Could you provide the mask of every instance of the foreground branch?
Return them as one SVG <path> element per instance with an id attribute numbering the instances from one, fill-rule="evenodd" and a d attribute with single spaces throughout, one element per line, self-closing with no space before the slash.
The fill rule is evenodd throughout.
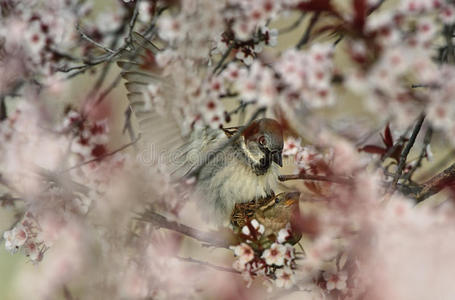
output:
<path id="1" fill-rule="evenodd" d="M 213 246 L 223 248 L 229 248 L 230 245 L 227 240 L 223 238 L 217 234 L 213 232 L 205 232 L 174 221 L 170 221 L 165 217 L 155 212 L 150 209 L 138 216 L 137 220 L 150 223 L 159 228 L 162 228 L 174 231 L 190 237 Z"/>
<path id="2" fill-rule="evenodd" d="M 281 181 L 298 180 L 304 180 L 323 181 L 336 183 L 343 184 L 352 184 L 353 182 L 351 179 L 343 177 L 333 176 L 321 176 L 315 175 L 301 174 L 297 174 L 295 175 L 281 175 L 277 178 Z"/>
<path id="3" fill-rule="evenodd" d="M 238 274 L 240 274 L 240 272 L 232 268 L 225 267 L 221 266 L 214 265 L 207 262 L 194 259 L 190 257 L 186 258 L 177 256 L 176 258 L 182 261 L 187 262 L 194 263 L 207 267 L 220 271 L 233 273 Z"/>
<path id="4" fill-rule="evenodd" d="M 436 175 L 424 183 L 422 184 L 422 188 L 415 198 L 417 203 L 421 202 L 426 199 L 442 190 L 447 187 L 455 186 L 455 163 L 440 173 Z"/>

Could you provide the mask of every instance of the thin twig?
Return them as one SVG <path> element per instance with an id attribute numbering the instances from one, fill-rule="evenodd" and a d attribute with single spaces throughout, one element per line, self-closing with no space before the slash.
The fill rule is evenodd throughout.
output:
<path id="1" fill-rule="evenodd" d="M 10 194 L 8 193 L 4 193 L 6 194 L 0 195 L 0 206 L 14 206 L 14 203 L 18 201 L 23 201 L 23 199 L 18 197 L 14 197 Z"/>
<path id="2" fill-rule="evenodd" d="M 125 50 L 127 49 L 127 47 L 133 43 L 132 33 L 138 16 L 138 5 L 139 1 L 137 1 L 133 15 L 129 23 L 128 36 L 126 43 L 114 53 L 107 59 L 110 61 Z M 95 106 L 102 102 L 105 98 L 118 84 L 122 78 L 121 74 L 119 74 L 106 89 L 99 94 L 95 103 Z M 110 64 L 107 64 L 104 69 L 100 77 L 94 87 L 92 91 L 97 91 L 103 82 L 107 75 L 107 73 L 110 67 Z M 128 58 L 132 60 L 140 54 L 140 48 L 136 48 Z M 154 27 L 155 27 L 156 21 L 154 21 L 145 32 L 145 35 L 149 34 Z M 120 36 L 124 29 L 118 31 Z M 164 10 L 160 10 L 157 15 L 158 16 Z"/>
<path id="3" fill-rule="evenodd" d="M 369 9 L 368 8 L 367 15 L 369 15 L 375 11 L 376 10 L 380 8 L 385 1 L 386 0 L 382 0 L 378 1 L 375 5 L 372 5 Z"/>
<path id="4" fill-rule="evenodd" d="M 2 98 L 0 100 L 0 121 L 2 121 L 6 119 L 7 119 L 8 115 L 7 117 L 7 112 L 5 100 L 6 99 Z"/>
<path id="5" fill-rule="evenodd" d="M 451 25 L 445 25 L 443 31 L 443 36 L 445 37 L 446 43 L 446 47 L 445 55 L 443 55 L 442 60 L 441 62 L 445 62 L 452 63 L 455 61 L 455 55 L 454 46 L 452 42 L 453 31 L 454 31 L 455 26 Z"/>
<path id="6" fill-rule="evenodd" d="M 415 142 L 417 136 L 422 126 L 425 116 L 424 114 L 421 114 L 416 124 L 409 140 L 400 155 L 400 159 L 397 168 L 393 181 L 388 191 L 388 195 L 391 195 L 395 191 L 398 181 L 400 178 L 404 169 L 408 155 Z"/>
<path id="7" fill-rule="evenodd" d="M 112 54 L 113 53 L 115 53 L 115 51 L 97 42 L 84 33 L 81 29 L 79 24 L 77 24 L 76 29 L 78 31 L 82 38 L 86 40 L 94 45 L 99 48 L 103 49 L 103 50 Z"/>
<path id="8" fill-rule="evenodd" d="M 285 34 L 290 32 L 297 28 L 302 22 L 305 16 L 305 12 L 301 12 L 301 13 L 298 19 L 295 21 L 289 26 L 285 28 L 279 29 L 278 34 Z"/>
<path id="9" fill-rule="evenodd" d="M 177 256 L 176 258 L 182 261 L 199 264 L 200 265 L 214 269 L 220 271 L 233 273 L 238 274 L 240 274 L 240 272 L 232 268 L 225 267 L 221 266 L 214 265 L 207 262 L 194 259 L 189 257 L 185 258 L 186 257 L 181 257 Z"/>
<path id="10" fill-rule="evenodd" d="M 136 139 L 135 135 L 131 122 L 132 109 L 131 106 L 128 106 L 125 112 L 125 119 L 124 126 L 122 131 L 123 135 L 127 130 L 130 137 L 130 140 L 133 141 Z"/>
<path id="11" fill-rule="evenodd" d="M 246 102 L 240 101 L 240 103 L 238 107 L 229 112 L 228 113 L 229 117 L 230 116 L 234 115 L 240 112 L 241 111 L 245 110 L 245 109 L 248 105 L 254 103 L 252 102 Z"/>
<path id="12" fill-rule="evenodd" d="M 393 154 L 397 149 L 400 146 L 407 140 L 407 137 L 412 128 L 412 127 L 413 122 L 405 131 L 395 143 L 380 159 L 378 162 L 378 164 L 381 162 L 383 162 Z"/>
<path id="13" fill-rule="evenodd" d="M 231 98 L 238 97 L 239 95 L 239 93 L 235 92 L 231 92 L 227 91 L 229 92 L 224 93 L 226 94 L 222 94 L 218 97 L 221 98 Z"/>
<path id="14" fill-rule="evenodd" d="M 278 178 L 280 181 L 299 180 L 323 181 L 336 183 L 343 184 L 353 184 L 352 180 L 348 178 L 335 176 L 322 176 L 314 175 L 302 174 L 298 174 L 294 175 L 292 174 L 290 175 L 279 175 Z"/>
<path id="15" fill-rule="evenodd" d="M 417 160 L 415 164 L 411 169 L 410 171 L 406 173 L 403 177 L 403 180 L 406 181 L 410 180 L 412 176 L 417 169 L 421 167 L 423 159 L 427 154 L 427 148 L 431 141 L 433 131 L 431 127 L 429 127 L 426 132 L 423 143 L 421 151 Z"/>
<path id="16" fill-rule="evenodd" d="M 412 83 L 411 88 L 425 88 L 434 89 L 438 89 L 441 87 L 437 84 L 413 84 Z"/>
<path id="17" fill-rule="evenodd" d="M 68 285 L 63 285 L 63 291 L 64 299 L 67 300 L 72 300 L 75 298 L 73 298 L 71 293 L 68 287 L 66 286 Z"/>
<path id="18" fill-rule="evenodd" d="M 231 43 L 228 48 L 224 53 L 220 60 L 215 67 L 212 73 L 215 74 L 220 69 L 224 62 L 227 58 L 231 52 L 235 45 L 235 43 Z"/>
<path id="19" fill-rule="evenodd" d="M 367 16 L 371 15 L 373 12 L 380 8 L 385 1 L 386 0 L 380 0 L 380 1 L 376 3 L 377 4 L 371 6 L 367 11 Z M 335 41 L 333 45 L 335 46 L 337 45 L 343 40 L 344 36 L 343 34 L 339 34 L 339 36 Z"/>
<path id="20" fill-rule="evenodd" d="M 448 153 L 441 159 L 429 169 L 430 170 L 425 171 L 425 173 L 418 176 L 418 180 L 422 180 L 429 177 L 433 174 L 438 171 L 444 167 L 451 161 L 455 159 L 455 150 L 453 150 Z"/>
<path id="21" fill-rule="evenodd" d="M 168 220 L 167 218 L 155 212 L 151 209 L 147 209 L 144 213 L 140 213 L 136 219 L 139 221 L 148 222 L 159 228 L 162 228 L 174 231 L 208 244 L 212 246 L 223 248 L 229 248 L 229 243 L 218 235 L 214 233 L 204 232 L 199 230 L 177 222 Z"/>
<path id="22" fill-rule="evenodd" d="M 138 17 L 138 9 L 140 1 L 141 0 L 137 0 L 139 1 L 136 1 L 133 13 L 133 15 L 129 23 L 128 38 L 130 39 L 127 41 L 127 45 L 129 43 L 132 43 L 133 38 L 132 37 L 132 33 Z"/>
<path id="23" fill-rule="evenodd" d="M 296 46 L 297 49 L 301 49 L 309 40 L 311 32 L 314 27 L 320 16 L 320 12 L 315 12 L 312 17 L 308 26 L 304 34 Z"/>
<path id="24" fill-rule="evenodd" d="M 103 160 L 104 158 L 112 156 L 117 153 L 124 150 L 129 147 L 135 144 L 140 138 L 140 133 L 137 138 L 131 142 L 113 151 L 95 158 L 81 163 L 64 170 L 59 173 L 65 173 L 74 169 L 75 169 L 79 168 L 83 166 L 94 162 Z"/>

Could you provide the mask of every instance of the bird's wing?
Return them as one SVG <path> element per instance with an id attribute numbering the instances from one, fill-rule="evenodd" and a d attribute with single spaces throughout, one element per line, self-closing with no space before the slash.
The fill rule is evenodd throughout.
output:
<path id="1" fill-rule="evenodd" d="M 118 62 L 118 66 L 122 69 L 122 77 L 126 81 L 125 86 L 128 91 L 127 96 L 129 100 L 131 109 L 136 117 L 141 138 L 139 144 L 140 155 L 146 155 L 142 158 L 146 164 L 169 164 L 170 161 L 175 160 L 175 151 L 188 140 L 182 133 L 178 96 L 171 76 L 165 76 L 162 69 L 157 65 L 156 56 L 161 50 L 146 38 L 137 33 L 132 33 L 133 40 L 132 49 L 126 51 Z"/>
<path id="2" fill-rule="evenodd" d="M 226 136 L 230 138 L 231 137 L 235 134 L 240 130 L 241 130 L 242 127 L 228 127 L 226 128 L 222 128 L 223 132 L 227 135 Z"/>
<path id="3" fill-rule="evenodd" d="M 132 110 L 137 119 L 141 140 L 139 144 L 139 158 L 148 165 L 154 165 L 159 164 L 163 167 L 177 180 L 189 174 L 202 165 L 207 158 L 208 153 L 217 148 L 220 144 L 237 131 L 238 127 L 225 130 L 207 128 L 194 131 L 187 135 L 182 134 L 183 117 L 181 111 L 182 99 L 174 82 L 172 76 L 164 74 L 162 69 L 158 65 L 156 59 L 157 55 L 161 50 L 146 38 L 137 33 L 132 33 L 134 48 L 126 52 L 118 62 L 118 66 L 122 69 L 122 76 L 126 81 L 125 85 L 128 92 L 127 96 Z"/>

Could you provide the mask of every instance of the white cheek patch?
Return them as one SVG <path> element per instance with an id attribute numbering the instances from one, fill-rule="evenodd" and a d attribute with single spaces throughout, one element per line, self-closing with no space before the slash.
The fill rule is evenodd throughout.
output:
<path id="1" fill-rule="evenodd" d="M 244 152 L 255 164 L 259 164 L 261 163 L 260 161 L 263 157 L 262 155 L 253 153 L 247 146 L 245 142 L 244 137 L 242 137 L 242 139 L 240 142 L 240 146 L 241 148 Z"/>

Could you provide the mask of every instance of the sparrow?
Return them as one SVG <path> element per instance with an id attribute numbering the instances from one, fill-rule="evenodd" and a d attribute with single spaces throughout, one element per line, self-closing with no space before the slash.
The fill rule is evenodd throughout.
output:
<path id="1" fill-rule="evenodd" d="M 203 165 L 197 175 L 196 191 L 200 198 L 202 207 L 212 208 L 209 212 L 214 219 L 226 223 L 236 203 L 244 203 L 272 196 L 277 188 L 279 169 L 282 165 L 282 159 L 283 139 L 281 127 L 278 122 L 272 119 L 265 118 L 254 121 L 245 128 L 238 128 L 241 132 L 237 138 L 221 130 L 221 133 L 216 134 L 217 138 L 211 141 L 214 146 L 209 145 L 207 151 L 217 148 L 218 152 L 213 153 L 214 157 Z M 190 145 L 210 143 L 206 138 L 193 140 Z M 227 139 L 235 139 L 231 143 L 227 143 Z M 222 148 L 218 145 L 228 144 Z"/>
<path id="2" fill-rule="evenodd" d="M 295 222 L 300 215 L 299 200 L 300 196 L 300 192 L 284 192 L 275 196 L 265 199 L 262 202 L 254 201 L 244 204 L 236 204 L 233 212 L 231 216 L 231 223 L 236 231 L 240 230 L 249 220 L 255 219 L 264 226 L 264 231 L 263 236 L 267 237 L 273 235 L 276 239 L 279 231 L 285 228 L 290 224 L 290 228 L 291 235 L 288 241 L 289 243 L 294 244 L 300 240 L 302 233 L 295 229 Z"/>
<path id="3" fill-rule="evenodd" d="M 129 93 L 130 107 L 138 119 L 140 132 L 150 144 L 156 145 L 160 148 L 153 151 L 170 153 L 164 163 L 175 182 L 181 182 L 188 179 L 195 178 L 194 190 L 200 209 L 207 220 L 219 225 L 228 223 L 235 205 L 273 196 L 278 184 L 278 175 L 282 162 L 283 137 L 282 128 L 276 120 L 267 118 L 254 120 L 245 126 L 230 128 L 208 128 L 195 129 L 188 135 L 182 135 L 181 124 L 177 116 L 179 97 L 169 76 L 164 77 L 159 68 L 146 66 L 151 54 L 155 55 L 161 50 L 145 38 L 136 33 L 132 36 L 136 42 L 137 51 L 117 63 L 123 70 L 122 76 L 126 81 L 125 85 Z M 149 87 L 157 84 L 164 88 L 165 106 L 157 109 L 151 105 Z"/>

